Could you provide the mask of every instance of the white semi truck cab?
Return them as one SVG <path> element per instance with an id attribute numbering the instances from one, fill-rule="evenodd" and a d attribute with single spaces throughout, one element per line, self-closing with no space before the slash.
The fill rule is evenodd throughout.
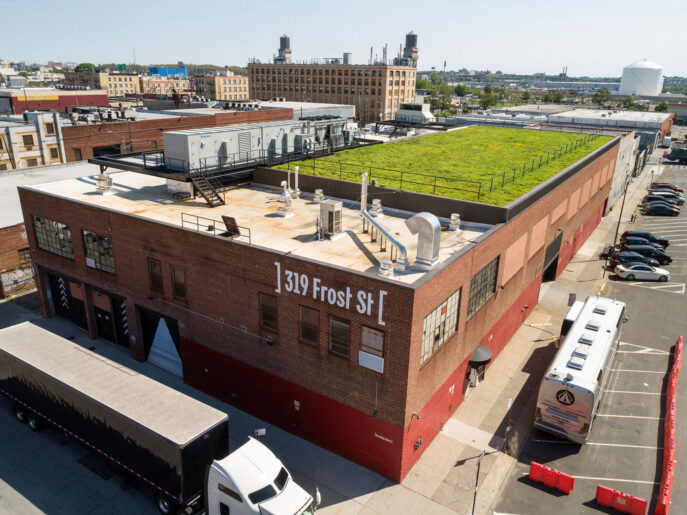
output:
<path id="1" fill-rule="evenodd" d="M 272 515 L 311 515 L 315 513 L 317 502 L 300 486 L 295 481 L 280 461 L 266 446 L 251 437 L 245 444 L 223 459 L 214 461 L 210 467 L 207 482 L 207 515 L 247 515 L 251 514 Z"/>

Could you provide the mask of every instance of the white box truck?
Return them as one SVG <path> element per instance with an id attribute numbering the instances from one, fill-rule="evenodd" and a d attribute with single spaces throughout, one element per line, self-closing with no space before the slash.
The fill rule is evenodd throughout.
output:
<path id="1" fill-rule="evenodd" d="M 162 513 L 174 513 L 183 508 L 186 512 L 214 515 L 272 514 L 313 515 L 318 503 L 296 483 L 278 458 L 263 444 L 253 438 L 229 454 L 228 415 L 28 322 L 0 330 L 0 392 L 10 399 L 16 419 L 37 431 L 42 425 L 52 425 L 113 462 L 123 470 L 144 481 L 156 491 L 155 504 Z"/>

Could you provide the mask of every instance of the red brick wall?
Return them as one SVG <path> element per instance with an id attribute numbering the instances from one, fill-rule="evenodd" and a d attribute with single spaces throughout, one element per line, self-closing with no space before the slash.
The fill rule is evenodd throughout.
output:
<path id="1" fill-rule="evenodd" d="M 20 267 L 18 251 L 29 246 L 26 234 L 25 225 L 22 223 L 16 225 L 0 229 L 0 272 L 14 270 Z"/>
<path id="2" fill-rule="evenodd" d="M 105 107 L 109 106 L 107 91 L 99 94 L 79 95 L 58 94 L 58 100 L 31 100 L 31 93 L 28 94 L 28 110 L 34 110 L 45 111 L 54 109 L 65 114 L 66 110 L 71 111 L 73 107 L 84 106 L 100 106 Z M 27 110 L 27 102 L 15 96 L 11 96 L 11 100 L 12 106 L 15 114 L 21 114 Z"/>
<path id="3" fill-rule="evenodd" d="M 477 345 L 485 345 L 493 351 L 494 359 L 537 302 L 546 246 L 553 241 L 561 228 L 563 239 L 559 261 L 568 261 L 572 255 L 567 247 L 572 241 L 576 252 L 598 223 L 611 185 L 612 170 L 584 205 L 578 207 L 572 217 L 566 221 L 566 213 L 549 222 L 545 243 L 501 289 L 505 250 L 524 233 L 528 233 L 528 246 L 532 228 L 545 216 L 553 212 L 556 206 L 567 203 L 569 198 L 589 180 L 615 162 L 617 155 L 617 145 L 559 187 L 512 220 L 492 231 L 488 237 L 421 287 L 416 293 L 413 315 L 408 382 L 408 396 L 405 417 L 406 434 L 411 435 L 404 443 L 403 474 L 407 472 L 451 414 L 445 405 L 460 402 L 466 361 Z M 445 343 L 424 364 L 420 365 L 423 322 L 425 317 L 458 288 L 462 287 L 458 329 L 455 335 Z M 468 321 L 467 314 L 471 277 L 498 256 L 501 260 L 495 293 Z M 443 398 L 441 411 L 437 411 L 434 401 L 446 389 L 449 382 L 456 382 L 451 401 Z M 433 414 L 419 420 L 411 418 L 413 413 L 428 410 Z M 423 436 L 423 446 L 416 453 L 411 445 L 419 436 Z"/>
<path id="4" fill-rule="evenodd" d="M 250 123 L 293 120 L 293 109 L 273 109 L 275 110 L 253 111 L 219 112 L 213 115 L 187 116 L 175 118 L 169 118 L 128 122 L 105 123 L 93 125 L 65 126 L 62 130 L 66 158 L 68 162 L 75 161 L 75 148 L 81 149 L 81 155 L 83 160 L 93 157 L 93 147 L 117 145 L 123 154 L 128 144 L 133 151 L 153 150 L 153 142 L 157 142 L 157 149 L 163 149 L 162 133 L 166 131 L 213 127 Z"/>

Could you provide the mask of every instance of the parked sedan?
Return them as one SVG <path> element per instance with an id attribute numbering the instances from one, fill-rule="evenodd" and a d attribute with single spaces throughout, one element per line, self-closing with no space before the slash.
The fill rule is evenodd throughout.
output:
<path id="1" fill-rule="evenodd" d="M 650 280 L 664 282 L 668 281 L 671 278 L 669 272 L 665 269 L 653 267 L 640 263 L 628 263 L 624 264 L 620 264 L 615 267 L 615 273 L 620 277 L 627 280 Z"/>
<path id="2" fill-rule="evenodd" d="M 622 263 L 643 263 L 652 266 L 659 266 L 659 262 L 655 259 L 644 256 L 635 252 L 625 251 L 618 251 L 611 254 L 610 259 L 610 264 L 614 267 Z"/>
<path id="3" fill-rule="evenodd" d="M 679 200 L 669 197 L 665 197 L 661 195 L 648 194 L 641 200 L 644 204 L 652 202 L 663 202 L 670 205 L 675 206 L 681 205 Z"/>
<path id="4" fill-rule="evenodd" d="M 636 237 L 643 238 L 651 242 L 657 243 L 666 248 L 668 247 L 670 243 L 668 239 L 664 237 L 658 236 L 648 231 L 636 230 L 629 230 L 624 232 L 621 236 L 621 238 Z"/>
<path id="5" fill-rule="evenodd" d="M 652 202 L 644 205 L 644 210 L 647 215 L 658 216 L 677 216 L 680 214 L 680 210 L 676 207 L 672 207 L 664 202 Z"/>
<path id="6" fill-rule="evenodd" d="M 684 189 L 674 184 L 667 182 L 652 182 L 651 187 L 651 189 L 669 189 L 677 192 L 684 193 Z"/>
<path id="7" fill-rule="evenodd" d="M 648 195 L 653 196 L 658 196 L 662 197 L 667 200 L 673 200 L 679 205 L 683 205 L 686 199 L 678 193 L 668 190 L 651 190 Z"/>

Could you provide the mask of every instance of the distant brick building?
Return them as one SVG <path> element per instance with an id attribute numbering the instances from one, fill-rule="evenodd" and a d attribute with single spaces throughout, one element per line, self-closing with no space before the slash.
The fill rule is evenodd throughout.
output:
<path id="1" fill-rule="evenodd" d="M 195 76 L 192 80 L 193 88 L 196 95 L 203 96 L 212 100 L 249 100 L 249 90 L 248 77 L 228 74 L 226 75 L 211 75 Z"/>
<path id="2" fill-rule="evenodd" d="M 0 114 L 21 114 L 25 111 L 45 111 L 54 110 L 62 113 L 71 112 L 72 108 L 93 106 L 108 107 L 109 103 L 107 93 L 101 90 L 69 90 L 50 88 L 0 89 Z"/>

